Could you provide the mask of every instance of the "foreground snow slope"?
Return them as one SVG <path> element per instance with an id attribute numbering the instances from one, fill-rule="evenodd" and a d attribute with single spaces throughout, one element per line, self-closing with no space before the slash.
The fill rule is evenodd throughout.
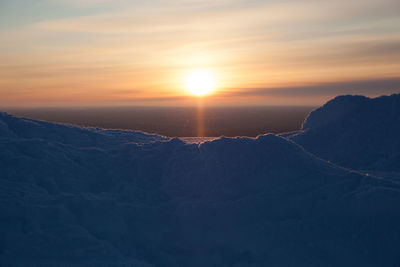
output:
<path id="1" fill-rule="evenodd" d="M 360 174 L 319 159 L 288 139 L 273 135 L 264 135 L 257 138 L 222 138 L 201 144 L 187 144 L 179 139 L 171 139 L 134 132 L 89 129 L 18 118 L 5 114 L 0 114 L 0 266 L 288 266 L 398 266 L 400 262 L 398 251 L 400 244 L 400 186 L 394 182 Z"/>
<path id="2" fill-rule="evenodd" d="M 357 169 L 387 171 L 400 171 L 400 94 L 388 96 L 384 96 L 376 98 L 369 98 L 362 96 L 340 96 L 333 99 L 311 113 L 304 123 L 301 131 L 292 135 L 291 139 L 297 143 L 301 144 L 304 148 L 318 156 L 336 163 L 342 166 Z"/>

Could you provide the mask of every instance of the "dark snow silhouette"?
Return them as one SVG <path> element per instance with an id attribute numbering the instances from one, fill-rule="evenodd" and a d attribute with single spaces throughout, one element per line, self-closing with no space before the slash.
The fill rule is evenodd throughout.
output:
<path id="1" fill-rule="evenodd" d="M 188 144 L 177 138 L 173 139 L 136 132 L 82 128 L 14 117 L 4 113 L 0 115 L 0 266 L 298 266 L 398 266 L 400 262 L 400 186 L 395 177 L 400 165 L 397 148 L 399 143 L 399 95 L 374 99 L 350 96 L 338 97 L 310 114 L 301 131 L 280 136 L 269 134 L 254 138 L 222 138 L 201 144 Z M 385 172 L 384 179 L 375 171 Z M 363 173 L 369 169 L 374 175 Z"/>
<path id="2" fill-rule="evenodd" d="M 301 131 L 292 135 L 290 138 L 297 143 L 302 145 L 307 150 L 323 158 L 334 162 L 342 166 L 356 169 L 369 170 L 392 171 L 400 171 L 400 94 L 395 95 L 374 98 L 369 98 L 362 96 L 341 96 L 337 97 L 311 113 L 304 123 Z"/>

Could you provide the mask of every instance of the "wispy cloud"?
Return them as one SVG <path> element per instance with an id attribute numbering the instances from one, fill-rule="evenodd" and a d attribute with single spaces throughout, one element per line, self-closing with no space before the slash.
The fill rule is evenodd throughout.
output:
<path id="1" fill-rule="evenodd" d="M 2 94 L 18 95 L 23 99 L 23 94 L 10 93 L 15 91 L 28 92 L 38 98 L 44 95 L 68 95 L 67 89 L 78 92 L 82 90 L 81 96 L 95 99 L 97 94 L 112 101 L 118 97 L 115 92 L 119 90 L 132 90 L 130 97 L 141 99 L 182 95 L 181 81 L 183 73 L 190 68 L 204 67 L 211 68 L 220 76 L 221 90 L 231 92 L 232 97 L 247 96 L 251 95 L 261 97 L 265 94 L 247 88 L 266 88 L 266 93 L 290 97 L 301 91 L 315 92 L 315 96 L 321 95 L 321 91 L 302 88 L 304 84 L 321 84 L 325 91 L 335 92 L 331 84 L 345 83 L 343 88 L 351 88 L 344 81 L 355 80 L 359 81 L 374 80 L 374 86 L 387 85 L 386 77 L 400 77 L 400 3 L 396 0 L 363 0 L 333 1 L 299 0 L 284 1 L 236 0 L 232 1 L 186 0 L 117 1 L 101 0 L 80 1 L 74 0 L 45 0 L 37 2 L 29 0 L 22 14 L 32 11 L 35 19 L 27 20 L 22 19 L 19 28 L 11 27 L 0 30 L 0 82 Z M 9 9 L 13 2 L 6 0 L 5 8 L 11 13 L 18 9 Z M 368 94 L 372 84 L 359 84 L 367 87 L 363 91 Z M 290 88 L 301 88 L 291 94 L 286 94 Z M 347 93 L 346 89 L 337 89 L 337 93 Z M 241 88 L 242 92 L 236 93 L 234 88 Z"/>
<path id="2" fill-rule="evenodd" d="M 249 88 L 238 90 L 234 93 L 228 93 L 232 96 L 253 96 L 251 97 L 268 96 L 293 97 L 327 96 L 333 96 L 345 94 L 360 94 L 372 96 L 394 93 L 400 93 L 400 77 L 396 77 L 394 78 L 379 79 L 367 80 L 345 81 L 338 82 L 324 83 L 311 84 L 303 86 L 282 87 L 268 88 L 255 88 L 251 89 Z"/>

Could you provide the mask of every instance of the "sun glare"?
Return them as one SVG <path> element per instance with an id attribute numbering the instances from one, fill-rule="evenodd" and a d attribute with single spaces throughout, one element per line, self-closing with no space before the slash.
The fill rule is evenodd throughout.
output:
<path id="1" fill-rule="evenodd" d="M 202 96 L 207 95 L 211 93 L 215 90 L 216 86 L 216 82 L 213 73 L 207 70 L 201 69 L 197 69 L 199 70 L 194 70 L 189 72 L 186 77 L 184 86 L 187 91 L 192 95 L 198 96 Z"/>

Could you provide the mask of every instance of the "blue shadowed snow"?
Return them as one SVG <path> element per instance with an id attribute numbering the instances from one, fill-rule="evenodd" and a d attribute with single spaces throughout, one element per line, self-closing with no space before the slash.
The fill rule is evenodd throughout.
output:
<path id="1" fill-rule="evenodd" d="M 384 96 L 376 98 L 369 98 L 362 96 L 339 96 L 330 101 L 310 114 L 304 123 L 301 131 L 292 135 L 290 138 L 301 145 L 306 149 L 314 154 L 343 166 L 356 169 L 367 170 L 392 171 L 400 171 L 400 94 L 388 96 Z"/>
<path id="2" fill-rule="evenodd" d="M 253 138 L 221 138 L 200 144 L 189 144 L 177 138 L 171 139 L 139 132 L 85 128 L 14 117 L 4 113 L 0 113 L 0 266 L 259 266 L 397 266 L 400 262 L 398 250 L 400 246 L 400 185 L 394 181 L 344 168 L 321 159 L 322 155 L 314 150 L 307 151 L 306 135 L 312 133 L 323 150 L 323 136 L 316 135 L 331 124 L 341 125 L 346 138 L 358 139 L 365 135 L 351 136 L 357 132 L 349 127 L 355 124 L 366 130 L 369 120 L 354 119 L 358 124 L 345 122 L 352 112 L 369 109 L 357 107 L 374 103 L 375 99 L 356 97 L 354 102 L 345 97 L 335 99 L 310 115 L 301 133 L 288 135 L 284 137 L 268 134 Z M 381 139 L 390 138 L 391 142 L 399 142 L 399 137 L 388 131 L 381 131 Z M 387 97 L 394 110 L 399 108 L 398 96 Z M 338 115 L 330 114 L 336 112 L 335 102 L 339 102 L 347 111 Z M 331 154 L 340 158 L 340 149 Z M 393 115 L 391 119 L 395 122 L 399 118 Z"/>

